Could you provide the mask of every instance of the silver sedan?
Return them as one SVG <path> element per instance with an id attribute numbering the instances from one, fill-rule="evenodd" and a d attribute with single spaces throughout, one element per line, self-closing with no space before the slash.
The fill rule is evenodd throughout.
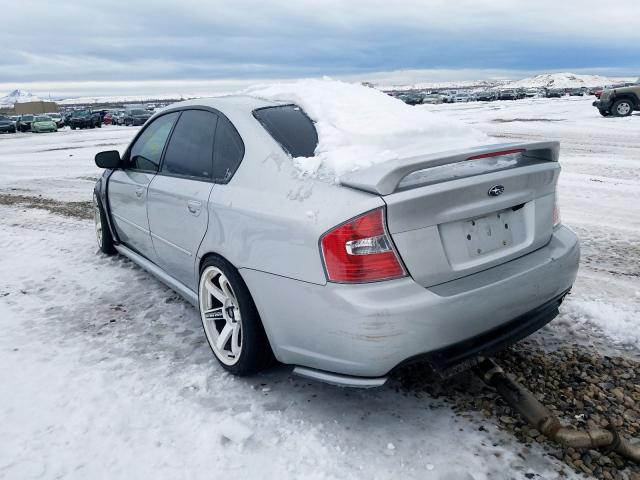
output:
<path id="1" fill-rule="evenodd" d="M 241 95 L 179 102 L 153 116 L 138 133 L 122 156 L 114 150 L 97 154 L 95 163 L 106 170 L 95 186 L 95 226 L 101 252 L 123 254 L 174 289 L 199 309 L 207 341 L 220 364 L 234 374 L 247 375 L 268 366 L 273 360 L 294 366 L 297 374 L 338 384 L 368 387 L 382 384 L 394 368 L 415 360 L 427 360 L 439 370 L 455 371 L 536 331 L 557 316 L 559 306 L 576 278 L 580 248 L 575 234 L 560 223 L 555 194 L 559 171 L 557 142 L 496 145 L 388 161 L 343 175 L 338 182 L 300 176 L 291 158 L 313 157 L 319 139 L 313 122 L 299 106 Z"/>

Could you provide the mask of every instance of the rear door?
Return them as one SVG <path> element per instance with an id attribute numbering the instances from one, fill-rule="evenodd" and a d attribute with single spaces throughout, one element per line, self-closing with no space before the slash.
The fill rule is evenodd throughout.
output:
<path id="1" fill-rule="evenodd" d="M 121 241 L 150 260 L 155 261 L 155 253 L 151 240 L 147 215 L 147 202 L 148 186 L 158 170 L 163 150 L 178 113 L 171 113 L 159 117 L 146 127 L 123 157 L 123 168 L 114 171 L 109 178 L 108 191 L 108 200 L 116 231 Z"/>
<path id="2" fill-rule="evenodd" d="M 214 184 L 213 147 L 218 116 L 210 111 L 200 110 L 186 110 L 181 113 L 167 146 L 159 174 L 153 178 L 149 188 L 148 213 L 152 242 L 156 252 L 158 265 L 173 277 L 191 289 L 196 290 L 195 261 L 198 248 L 207 230 L 208 220 L 207 202 Z"/>

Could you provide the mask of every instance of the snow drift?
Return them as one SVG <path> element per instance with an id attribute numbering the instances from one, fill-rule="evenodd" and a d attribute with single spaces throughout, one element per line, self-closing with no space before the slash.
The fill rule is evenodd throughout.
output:
<path id="1" fill-rule="evenodd" d="M 316 124 L 319 140 L 314 158 L 297 158 L 293 161 L 303 175 L 332 178 L 351 171 L 393 159 L 481 145 L 489 141 L 486 135 L 462 123 L 419 107 L 410 106 L 378 90 L 360 85 L 325 79 L 310 79 L 261 87 L 251 88 L 246 92 L 251 95 L 272 100 L 281 100 L 299 105 Z"/>

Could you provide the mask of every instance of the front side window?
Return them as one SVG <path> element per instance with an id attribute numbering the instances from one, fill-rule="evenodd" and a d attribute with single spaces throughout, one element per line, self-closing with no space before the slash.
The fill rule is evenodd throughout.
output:
<path id="1" fill-rule="evenodd" d="M 173 112 L 160 117 L 147 126 L 135 142 L 131 148 L 127 164 L 128 168 L 150 171 L 157 171 L 165 144 L 174 123 L 179 114 L 178 112 Z"/>
<path id="2" fill-rule="evenodd" d="M 211 112 L 199 110 L 188 110 L 183 112 L 178 121 L 169 142 L 162 166 L 162 172 L 172 175 L 185 176 L 206 179 L 211 179 L 213 170 L 213 144 L 218 116 Z"/>
<path id="3" fill-rule="evenodd" d="M 285 105 L 258 109 L 253 112 L 255 117 L 269 133 L 283 148 L 288 153 L 293 157 L 313 157 L 318 143 L 318 137 L 314 124 L 301 108 L 295 105 Z"/>

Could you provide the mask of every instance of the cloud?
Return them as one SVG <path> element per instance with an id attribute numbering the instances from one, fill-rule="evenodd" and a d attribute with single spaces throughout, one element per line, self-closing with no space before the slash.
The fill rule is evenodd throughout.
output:
<path id="1" fill-rule="evenodd" d="M 240 80 L 327 75 L 342 76 L 394 70 L 465 71 L 580 69 L 594 67 L 616 69 L 640 69 L 636 46 L 640 40 L 640 30 L 629 23 L 629 18 L 640 18 L 640 1 L 619 0 L 612 9 L 595 0 L 557 2 L 549 0 L 435 0 L 425 1 L 341 0 L 202 1 L 198 0 L 110 0 L 105 2 L 24 0 L 3 3 L 3 24 L 0 30 L 0 84 L 35 82 L 85 82 L 206 81 L 232 78 Z"/>

